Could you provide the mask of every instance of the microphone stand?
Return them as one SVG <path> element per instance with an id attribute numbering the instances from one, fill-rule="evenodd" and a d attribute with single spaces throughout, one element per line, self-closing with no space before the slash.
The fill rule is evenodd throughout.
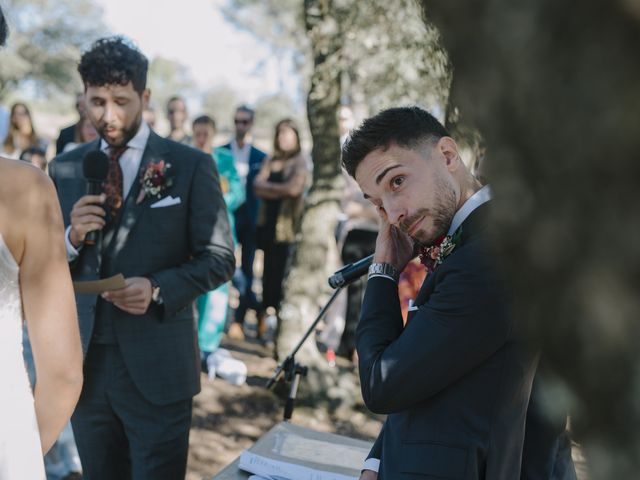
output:
<path id="1" fill-rule="evenodd" d="M 294 360 L 296 354 L 310 335 L 315 329 L 319 322 L 325 314 L 329 307 L 338 296 L 344 285 L 335 289 L 334 293 L 319 313 L 315 320 L 309 327 L 298 343 L 284 361 L 278 365 L 274 374 L 266 384 L 266 388 L 270 389 L 276 382 L 283 371 L 285 374 L 284 378 L 286 382 L 290 382 L 290 390 L 284 408 L 284 421 L 288 421 L 291 419 L 298 388 L 301 377 L 306 376 L 309 368 L 298 363 Z"/>

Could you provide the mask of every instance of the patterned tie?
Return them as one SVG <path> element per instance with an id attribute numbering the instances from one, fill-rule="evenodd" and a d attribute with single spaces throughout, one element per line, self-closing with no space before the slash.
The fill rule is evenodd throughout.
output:
<path id="1" fill-rule="evenodd" d="M 109 147 L 109 167 L 106 180 L 104 184 L 104 192 L 106 195 L 106 210 L 112 219 L 116 217 L 118 212 L 122 205 L 123 201 L 123 175 L 119 160 L 122 155 L 127 148 L 127 145 L 119 147 Z"/>

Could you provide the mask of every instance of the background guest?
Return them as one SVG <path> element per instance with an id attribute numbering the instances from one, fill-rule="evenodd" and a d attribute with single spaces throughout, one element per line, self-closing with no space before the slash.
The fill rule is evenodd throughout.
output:
<path id="1" fill-rule="evenodd" d="M 342 204 L 343 216 L 339 224 L 337 238 L 342 261 L 345 265 L 359 260 L 373 253 L 378 231 L 378 215 L 374 206 L 363 195 L 355 181 L 343 170 L 346 186 Z M 348 284 L 346 307 L 344 314 L 345 324 L 336 353 L 340 356 L 354 361 L 355 353 L 355 334 L 360 314 L 361 305 L 366 281 L 364 276 Z M 354 116 L 350 107 L 343 105 L 338 109 L 338 118 L 339 138 L 341 146 L 345 143 L 354 125 Z"/>
<path id="2" fill-rule="evenodd" d="M 254 181 L 254 189 L 257 196 L 263 200 L 258 214 L 257 225 L 257 244 L 264 252 L 263 294 L 261 315 L 259 316 L 258 335 L 263 336 L 266 330 L 265 315 L 267 308 L 271 307 L 276 315 L 282 298 L 282 284 L 291 247 L 295 240 L 297 225 L 301 215 L 303 205 L 302 198 L 308 176 L 307 163 L 301 152 L 299 132 L 292 120 L 284 119 L 277 124 L 274 137 L 274 155 L 266 160 Z"/>
<path id="3" fill-rule="evenodd" d="M 220 179 L 220 183 L 229 218 L 232 234 L 234 230 L 234 212 L 245 199 L 245 194 L 243 186 L 234 164 L 234 160 L 231 151 L 225 148 L 213 148 L 213 141 L 216 131 L 215 121 L 210 116 L 204 115 L 195 119 L 192 125 L 193 146 L 212 156 L 216 163 Z M 229 296 L 229 281 L 214 290 L 202 295 L 197 298 L 196 303 L 198 311 L 198 333 L 199 345 L 204 368 L 208 370 L 207 359 L 219 346 L 226 322 L 228 310 Z"/>
<path id="4" fill-rule="evenodd" d="M 0 105 L 0 142 L 3 142 L 6 137 L 8 133 L 10 112 L 4 105 Z"/>
<path id="5" fill-rule="evenodd" d="M 84 143 L 90 142 L 98 138 L 98 134 L 95 128 L 88 117 L 84 117 L 76 124 L 75 129 L 74 140 L 66 144 L 63 150 L 65 152 L 71 151 L 79 146 Z"/>
<path id="6" fill-rule="evenodd" d="M 4 141 L 1 154 L 9 158 L 18 159 L 22 151 L 30 147 L 37 147 L 46 151 L 48 143 L 45 139 L 39 137 L 36 132 L 33 123 L 30 111 L 26 104 L 18 102 L 11 107 L 9 131 Z"/>
<path id="7" fill-rule="evenodd" d="M 260 305 L 253 290 L 253 282 L 254 276 L 253 269 L 256 247 L 256 224 L 259 200 L 254 191 L 253 183 L 267 155 L 252 144 L 251 130 L 254 123 L 255 111 L 245 105 L 241 105 L 236 109 L 234 117 L 235 135 L 234 139 L 224 146 L 232 151 L 235 161 L 235 165 L 245 189 L 246 200 L 236 211 L 236 224 L 235 228 L 237 239 L 241 246 L 241 267 L 234 277 L 234 283 L 240 294 L 239 304 L 234 315 L 234 322 L 230 326 L 228 333 L 229 337 L 236 339 L 244 339 L 243 325 L 247 310 L 251 308 L 258 312 Z"/>
<path id="8" fill-rule="evenodd" d="M 191 145 L 192 139 L 185 131 L 184 126 L 188 118 L 186 103 L 182 97 L 178 96 L 175 96 L 170 98 L 167 104 L 167 116 L 170 126 L 170 132 L 167 138 L 183 144 Z"/>
<path id="9" fill-rule="evenodd" d="M 47 166 L 46 154 L 45 151 L 37 147 L 29 147 L 20 154 L 19 159 L 20 160 L 30 163 L 40 169 L 44 171 L 46 170 Z"/>
<path id="10" fill-rule="evenodd" d="M 155 110 L 152 106 L 148 105 L 143 111 L 142 115 L 144 120 L 153 131 L 155 129 L 156 119 Z"/>
<path id="11" fill-rule="evenodd" d="M 69 126 L 62 129 L 56 142 L 56 155 L 65 151 L 65 146 L 70 143 L 75 142 L 76 144 L 80 143 L 78 135 L 79 135 L 80 125 L 85 115 L 86 110 L 84 100 L 84 93 L 79 91 L 76 95 L 75 107 L 79 117 L 77 122 Z"/>
<path id="12" fill-rule="evenodd" d="M 365 199 L 356 182 L 345 173 L 346 186 L 342 204 L 345 221 L 340 224 L 340 230 L 338 238 L 338 246 L 341 253 L 341 258 L 344 265 L 360 260 L 374 252 L 378 229 L 378 215 L 373 205 Z M 355 337 L 366 281 L 364 276 L 348 284 L 345 317 L 345 325 L 335 354 L 353 361 L 355 353 Z"/>

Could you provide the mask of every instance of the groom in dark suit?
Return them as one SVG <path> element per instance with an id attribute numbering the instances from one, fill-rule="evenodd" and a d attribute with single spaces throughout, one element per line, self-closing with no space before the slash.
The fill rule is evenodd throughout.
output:
<path id="1" fill-rule="evenodd" d="M 392 480 L 427 478 L 509 480 L 519 479 L 527 408 L 535 367 L 535 357 L 519 337 L 518 323 L 507 312 L 507 297 L 492 263 L 487 225 L 489 187 L 482 187 L 462 163 L 456 144 L 441 124 L 427 112 L 416 107 L 389 109 L 364 122 L 343 148 L 343 164 L 378 210 L 382 220 L 356 335 L 362 391 L 366 405 L 374 412 L 389 414 L 360 477 Z M 429 273 L 409 311 L 407 326 L 403 326 L 397 287 L 398 276 L 418 249 Z"/>
<path id="2" fill-rule="evenodd" d="M 195 298 L 229 280 L 234 270 L 233 247 L 225 208 L 214 163 L 209 155 L 158 136 L 141 119 L 150 94 L 146 87 L 147 59 L 137 50 L 118 37 L 98 40 L 82 57 L 78 68 L 84 84 L 87 114 L 102 138 L 54 159 L 49 170 L 57 188 L 67 230 L 67 248 L 73 280 L 94 280 L 122 273 L 126 287 L 96 295 L 76 295 L 85 360 L 85 379 L 83 391 L 72 422 L 86 479 L 183 479 L 185 475 L 193 396 L 200 390 L 200 372 L 192 304 Z M 99 149 L 109 156 L 109 168 L 103 195 L 84 195 L 83 158 Z M 97 243 L 86 242 L 88 232 L 99 230 Z"/>

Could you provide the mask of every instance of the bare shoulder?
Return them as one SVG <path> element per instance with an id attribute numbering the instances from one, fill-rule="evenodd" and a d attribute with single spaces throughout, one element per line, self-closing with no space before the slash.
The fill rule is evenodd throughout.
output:
<path id="1" fill-rule="evenodd" d="M 33 208 L 56 205 L 57 201 L 55 190 L 52 182 L 46 174 L 37 168 L 25 162 L 0 158 L 0 203 L 6 218 L 13 224 L 36 217 L 37 213 Z"/>

